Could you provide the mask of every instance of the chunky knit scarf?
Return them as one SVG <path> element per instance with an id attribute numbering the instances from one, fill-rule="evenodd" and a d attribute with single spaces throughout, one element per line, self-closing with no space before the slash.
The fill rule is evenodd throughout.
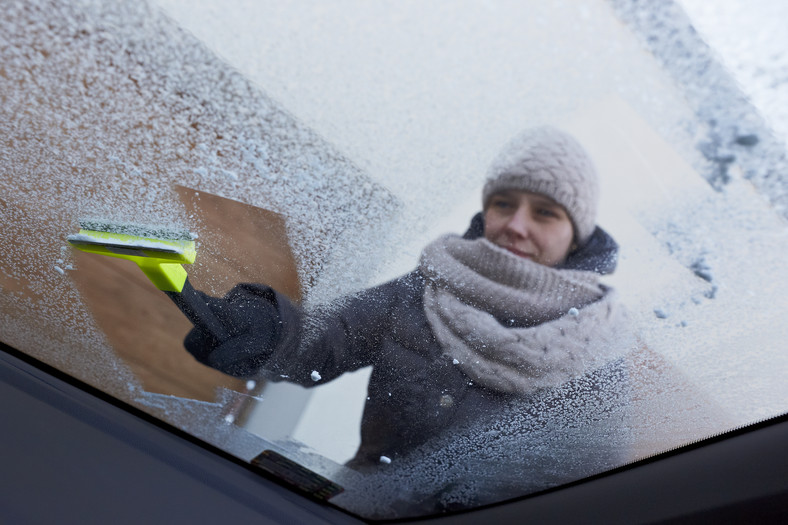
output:
<path id="1" fill-rule="evenodd" d="M 607 363 L 629 350 L 629 339 L 620 337 L 626 327 L 625 313 L 614 299 L 612 290 L 598 283 L 599 275 L 590 271 L 557 270 L 514 255 L 484 239 L 467 240 L 449 234 L 426 246 L 421 256 L 420 270 L 427 278 L 424 300 L 425 313 L 432 329 L 445 354 L 475 382 L 500 392 L 528 394 L 540 388 L 557 386 Z"/>

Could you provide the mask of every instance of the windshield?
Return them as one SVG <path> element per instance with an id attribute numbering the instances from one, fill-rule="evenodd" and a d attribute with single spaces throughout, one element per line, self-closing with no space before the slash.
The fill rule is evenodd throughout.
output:
<path id="1" fill-rule="evenodd" d="M 371 519 L 426 515 L 488 504 L 560 485 L 786 412 L 785 302 L 786 236 L 785 147 L 700 39 L 674 3 L 646 13 L 623 2 L 549 3 L 374 3 L 183 2 L 176 0 L 62 3 L 39 0 L 11 5 L 0 23 L 1 196 L 0 340 L 234 455 L 280 473 L 285 457 L 340 486 L 323 497 L 341 507 Z M 195 235 L 196 261 L 184 265 L 192 285 L 231 335 L 231 342 L 207 338 L 131 261 L 81 252 L 66 241 L 88 220 L 186 230 Z M 598 175 L 597 213 L 586 210 L 592 191 L 557 174 L 558 186 L 533 185 L 529 170 L 512 184 L 501 156 L 513 143 L 544 158 L 516 139 L 534 129 L 560 129 L 561 159 L 586 159 Z M 494 234 L 491 196 L 510 195 L 542 225 L 529 244 L 509 245 Z M 509 295 L 477 282 L 479 261 L 510 261 L 543 295 Z M 563 358 L 522 359 L 536 342 L 490 358 L 485 345 L 502 348 L 510 339 L 539 341 L 539 353 L 557 348 Z M 554 203 L 569 230 L 554 253 L 551 224 Z M 444 264 L 447 256 L 472 262 L 473 274 L 460 277 Z M 605 330 L 594 304 L 616 319 L 616 332 Z M 541 307 L 519 317 L 507 305 L 524 303 Z M 586 170 L 561 160 L 560 173 Z M 499 285 L 502 265 L 486 263 Z M 544 291 L 547 274 L 559 285 Z M 579 192 L 569 199 L 561 183 Z"/>

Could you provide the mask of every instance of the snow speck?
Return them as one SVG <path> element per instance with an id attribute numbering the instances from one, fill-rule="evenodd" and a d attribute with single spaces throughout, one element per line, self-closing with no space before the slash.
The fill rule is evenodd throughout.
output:
<path id="1" fill-rule="evenodd" d="M 573 307 L 568 310 L 568 314 L 571 316 L 575 316 L 575 317 L 579 315 L 579 311 L 577 308 Z"/>
<path id="2" fill-rule="evenodd" d="M 58 272 L 58 273 L 62 275 L 66 272 L 63 269 L 56 265 L 54 266 L 54 270 Z"/>
<path id="3" fill-rule="evenodd" d="M 315 370 L 316 371 L 312 371 L 311 375 L 311 379 L 316 382 L 320 380 L 321 378 L 321 376 L 319 372 Z"/>
<path id="4" fill-rule="evenodd" d="M 456 357 L 455 359 L 452 360 L 454 361 L 452 361 L 454 365 L 458 365 L 460 363 L 458 359 L 457 361 Z"/>
<path id="5" fill-rule="evenodd" d="M 238 175 L 234 172 L 229 170 L 221 169 L 220 170 L 221 174 L 230 179 L 234 180 L 238 180 Z"/>
<path id="6" fill-rule="evenodd" d="M 664 319 L 668 318 L 669 314 L 664 310 L 660 308 L 657 308 L 653 310 L 653 311 L 656 317 L 660 319 Z"/>
<path id="7" fill-rule="evenodd" d="M 224 421 L 229 424 L 230 424 L 234 423 L 235 419 L 235 417 L 233 414 L 229 414 L 224 417 Z"/>
<path id="8" fill-rule="evenodd" d="M 380 463 L 386 464 L 390 464 L 392 460 L 388 457 L 384 455 L 380 456 Z"/>
<path id="9" fill-rule="evenodd" d="M 252 380 L 248 380 L 246 383 L 246 387 L 247 391 L 249 391 L 253 390 L 256 386 L 256 381 Z"/>

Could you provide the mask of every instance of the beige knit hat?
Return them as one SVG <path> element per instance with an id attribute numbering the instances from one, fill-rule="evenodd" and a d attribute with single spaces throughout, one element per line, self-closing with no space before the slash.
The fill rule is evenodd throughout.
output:
<path id="1" fill-rule="evenodd" d="M 483 191 L 483 205 L 486 210 L 490 198 L 496 193 L 507 190 L 520 190 L 543 194 L 553 199 L 565 208 L 574 226 L 576 243 L 583 244 L 594 232 L 599 191 L 597 172 L 587 152 L 573 137 L 553 127 L 545 126 L 526 130 L 512 139 L 495 159 L 490 167 Z"/>

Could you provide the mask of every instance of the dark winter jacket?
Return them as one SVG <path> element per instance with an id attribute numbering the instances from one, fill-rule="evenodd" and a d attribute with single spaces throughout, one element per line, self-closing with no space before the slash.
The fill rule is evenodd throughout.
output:
<path id="1" fill-rule="evenodd" d="M 270 287 L 254 284 L 240 284 L 222 299 L 206 297 L 206 301 L 234 335 L 228 342 L 218 346 L 209 337 L 195 329 L 186 337 L 185 346 L 200 362 L 226 373 L 241 377 L 262 376 L 271 381 L 288 381 L 309 387 L 329 381 L 344 373 L 368 366 L 373 366 L 361 427 L 361 445 L 350 465 L 356 467 L 378 465 L 382 455 L 395 460 L 449 428 L 463 426 L 500 410 L 512 401 L 513 395 L 499 393 L 474 384 L 442 351 L 432 332 L 423 309 L 425 279 L 417 270 L 397 279 L 343 299 L 309 314 Z M 587 244 L 567 258 L 564 267 L 609 273 L 615 267 L 616 243 L 598 228 Z M 480 237 L 483 227 L 478 214 L 465 238 Z"/>

